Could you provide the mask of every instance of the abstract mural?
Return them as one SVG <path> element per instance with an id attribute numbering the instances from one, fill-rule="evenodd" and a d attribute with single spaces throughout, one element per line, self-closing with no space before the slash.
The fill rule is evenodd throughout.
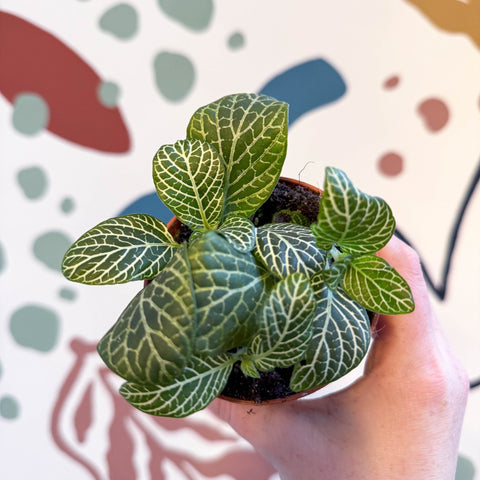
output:
<path id="1" fill-rule="evenodd" d="M 183 420 L 148 417 L 129 407 L 117 393 L 118 379 L 104 368 L 95 351 L 96 343 L 141 285 L 127 285 L 115 289 L 69 284 L 60 274 L 62 256 L 74 238 L 105 217 L 137 212 L 168 220 L 171 214 L 154 192 L 148 172 L 155 149 L 184 136 L 183 126 L 195 107 L 231 92 L 252 91 L 270 95 L 290 103 L 290 145 L 284 174 L 319 186 L 323 167 L 331 162 L 349 171 L 357 184 L 386 198 L 399 214 L 397 234 L 419 250 L 432 299 L 451 343 L 465 365 L 471 379 L 471 394 L 461 443 L 456 480 L 480 480 L 480 356 L 478 346 L 480 330 L 480 250 L 479 235 L 480 125 L 480 9 L 477 1 L 388 0 L 379 4 L 350 0 L 342 8 L 325 1 L 265 1 L 163 0 L 116 2 L 89 0 L 46 0 L 34 6 L 27 0 L 3 0 L 0 10 L 0 216 L 0 443 L 4 454 L 0 467 L 1 478 L 70 478 L 74 480 L 177 480 L 232 479 L 271 480 L 279 478 L 271 466 L 207 410 Z"/>

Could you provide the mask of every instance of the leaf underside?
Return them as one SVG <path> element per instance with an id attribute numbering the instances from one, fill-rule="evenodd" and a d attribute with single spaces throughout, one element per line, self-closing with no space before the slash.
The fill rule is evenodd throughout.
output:
<path id="1" fill-rule="evenodd" d="M 227 176 L 227 189 L 225 215 L 236 213 L 247 217 L 254 213 L 267 199 L 277 183 L 286 154 L 288 122 L 288 105 L 265 95 L 247 94 L 236 94 L 227 96 L 200 108 L 193 115 L 187 128 L 187 137 L 204 140 L 213 145 L 223 159 Z"/>
<path id="2" fill-rule="evenodd" d="M 101 340 L 98 346 L 98 351 L 103 360 L 111 370 L 126 380 L 138 383 L 155 384 L 173 380 L 183 369 L 192 353 L 195 330 L 195 305 L 186 252 L 186 245 L 182 245 L 166 268 L 131 301 L 116 323 Z"/>
<path id="3" fill-rule="evenodd" d="M 140 280 L 153 278 L 161 271 L 171 258 L 175 250 L 178 246 L 168 231 L 166 225 L 155 217 L 144 214 L 132 214 L 110 219 L 102 222 L 84 234 L 69 248 L 64 257 L 62 265 L 62 271 L 65 277 L 72 281 L 88 284 L 97 285 L 118 284 L 136 280 Z"/>
<path id="4" fill-rule="evenodd" d="M 356 187 L 341 170 L 327 166 L 324 191 L 321 201 L 317 223 L 312 224 L 312 230 L 317 240 L 318 245 L 323 249 L 330 250 L 334 244 L 340 245 L 344 253 L 374 253 L 381 249 L 393 235 L 395 227 L 395 221 L 390 208 L 383 199 L 365 194 Z"/>
<path id="5" fill-rule="evenodd" d="M 217 357 L 203 358 L 193 357 L 182 373 L 169 384 L 163 386 L 147 385 L 141 385 L 130 382 L 123 384 L 120 390 L 121 395 L 132 405 L 143 412 L 157 416 L 184 417 L 204 408 L 216 397 L 220 394 L 226 384 L 233 365 L 231 358 L 225 354 Z"/>
<path id="6" fill-rule="evenodd" d="M 178 141 L 172 145 L 164 145 L 156 153 L 153 163 L 153 178 L 158 195 L 168 208 L 184 223 L 193 228 L 216 228 L 220 222 L 223 209 L 225 172 L 222 160 L 214 147 L 205 141 L 192 139 Z"/>
<path id="7" fill-rule="evenodd" d="M 308 390 L 331 382 L 341 377 L 357 366 L 366 354 L 370 340 L 370 324 L 366 310 L 351 299 L 339 288 L 335 293 L 329 289 L 318 274 L 311 279 L 317 305 L 313 323 L 313 337 L 306 351 L 304 362 L 295 366 L 292 376 L 290 386 L 295 391 Z"/>
<path id="8" fill-rule="evenodd" d="M 408 313 L 414 310 L 414 303 L 411 291 L 406 281 L 382 258 L 375 255 L 366 255 L 355 259 L 350 263 L 343 280 L 343 288 L 351 297 L 366 308 L 381 314 L 393 314 Z"/>

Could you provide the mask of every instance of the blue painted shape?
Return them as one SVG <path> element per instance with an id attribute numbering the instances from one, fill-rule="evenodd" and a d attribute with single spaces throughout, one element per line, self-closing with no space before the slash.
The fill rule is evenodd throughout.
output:
<path id="1" fill-rule="evenodd" d="M 260 93 L 265 94 L 286 102 L 290 104 L 289 115 L 289 124 L 292 125 L 299 117 L 308 112 L 317 108 L 335 101 L 342 97 L 347 90 L 346 85 L 341 75 L 333 66 L 323 59 L 314 59 L 295 66 L 277 75 L 272 79 L 261 89 Z"/>
<path id="2" fill-rule="evenodd" d="M 147 194 L 141 197 L 124 208 L 119 215 L 125 215 L 135 213 L 139 213 L 148 214 L 153 216 L 166 223 L 173 217 L 173 213 L 166 207 L 155 192 L 153 193 Z"/>

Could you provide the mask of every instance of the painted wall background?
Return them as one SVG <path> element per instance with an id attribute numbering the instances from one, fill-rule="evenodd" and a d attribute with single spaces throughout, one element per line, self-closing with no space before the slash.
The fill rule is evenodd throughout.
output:
<path id="1" fill-rule="evenodd" d="M 277 474 L 245 444 L 206 410 L 184 420 L 157 419 L 138 414 L 115 394 L 118 380 L 104 371 L 93 347 L 114 321 L 140 286 L 90 287 L 68 283 L 59 272 L 60 259 L 71 241 L 101 220 L 124 212 L 143 211 L 167 220 L 170 215 L 153 195 L 150 163 L 158 146 L 183 138 L 188 119 L 197 107 L 231 92 L 262 91 L 291 103 L 289 151 L 283 174 L 321 186 L 325 165 L 342 167 L 363 190 L 385 197 L 396 214 L 399 230 L 420 252 L 440 321 L 475 385 L 480 377 L 480 246 L 479 239 L 480 197 L 478 183 L 480 176 L 480 2 L 452 0 L 325 1 L 133 0 L 123 3 L 116 0 L 0 0 L 0 477 L 6 479 L 47 478 L 144 480 L 149 479 L 274 479 Z M 460 448 L 457 480 L 480 479 L 480 387 L 472 388 Z M 359 370 L 330 388 L 347 384 Z"/>

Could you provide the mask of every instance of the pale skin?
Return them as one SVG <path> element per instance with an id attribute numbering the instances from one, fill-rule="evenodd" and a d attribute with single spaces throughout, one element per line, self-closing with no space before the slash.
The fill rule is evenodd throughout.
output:
<path id="1" fill-rule="evenodd" d="M 414 313 L 397 316 L 381 316 L 375 330 L 373 343 L 366 362 L 363 376 L 346 389 L 321 398 L 298 401 L 277 405 L 251 407 L 217 399 L 210 407 L 218 416 L 226 421 L 275 467 L 283 480 L 414 480 L 454 480 L 459 440 L 468 393 L 468 379 L 465 371 L 447 342 L 431 306 L 417 254 L 408 246 L 395 237 L 379 253 L 406 279 L 412 290 L 416 305 Z"/>

